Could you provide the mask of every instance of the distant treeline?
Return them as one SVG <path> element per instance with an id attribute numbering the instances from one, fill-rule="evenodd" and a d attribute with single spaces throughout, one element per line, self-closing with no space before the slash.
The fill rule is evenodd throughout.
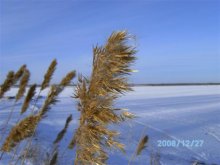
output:
<path id="1" fill-rule="evenodd" d="M 145 83 L 147 84 L 130 84 L 128 85 L 132 87 L 137 86 L 195 86 L 210 85 L 220 85 L 220 83 L 153 83 L 149 84 Z M 71 86 L 76 86 L 76 84 L 71 84 L 73 85 L 68 85 Z M 14 87 L 18 87 L 20 85 L 14 85 Z M 37 85 L 37 87 L 39 87 L 42 85 Z"/>
<path id="2" fill-rule="evenodd" d="M 197 85 L 195 86 L 202 85 L 220 85 L 220 83 L 158 83 L 156 84 L 130 84 L 130 86 L 192 86 Z"/>

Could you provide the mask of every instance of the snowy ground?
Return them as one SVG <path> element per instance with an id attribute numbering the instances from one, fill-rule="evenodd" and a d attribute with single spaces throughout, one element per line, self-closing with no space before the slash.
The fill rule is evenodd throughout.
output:
<path id="1" fill-rule="evenodd" d="M 197 160 L 207 164 L 216 164 L 220 165 L 220 86 L 165 86 L 161 87 L 134 87 L 134 91 L 126 94 L 117 101 L 116 107 L 127 108 L 137 116 L 134 120 L 123 123 L 119 126 L 113 126 L 113 128 L 118 130 L 122 133 L 118 139 L 126 145 L 126 154 L 113 150 L 109 151 L 110 157 L 107 164 L 116 165 L 126 165 L 134 152 L 140 138 L 144 135 L 148 135 L 149 142 L 147 147 L 140 156 L 135 157 L 131 164 L 148 165 L 152 161 L 157 162 L 163 165 L 186 165 L 191 164 Z M 70 164 L 74 157 L 74 151 L 65 149 L 74 131 L 77 127 L 79 114 L 76 109 L 75 102 L 71 97 L 73 94 L 73 88 L 69 87 L 59 96 L 60 102 L 52 108 L 47 118 L 42 121 L 39 126 L 37 132 L 38 142 L 46 152 L 52 147 L 51 143 L 64 125 L 66 118 L 69 114 L 73 114 L 73 120 L 69 129 L 60 147 L 60 164 Z M 6 119 L 13 104 L 14 100 L 8 100 L 4 99 L 0 101 L 0 126 L 2 126 Z M 18 120 L 18 116 L 22 101 L 16 104 L 14 113 L 8 129 Z M 3 160 L 0 161 L 0 164 L 9 164 L 10 156 L 4 155 Z M 6 94 L 11 97 L 17 90 L 13 89 Z M 38 108 L 43 103 L 44 97 L 42 97 L 37 104 Z M 40 95 L 46 96 L 46 91 Z"/>

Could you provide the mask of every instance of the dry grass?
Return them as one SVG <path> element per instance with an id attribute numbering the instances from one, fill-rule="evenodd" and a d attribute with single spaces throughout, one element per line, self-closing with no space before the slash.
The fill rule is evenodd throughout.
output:
<path id="1" fill-rule="evenodd" d="M 50 81 L 52 77 L 52 76 L 54 73 L 56 69 L 57 63 L 56 59 L 54 59 L 51 63 L 47 71 L 44 76 L 44 79 L 41 85 L 41 90 L 42 90 L 49 86 Z"/>
<path id="2" fill-rule="evenodd" d="M 21 110 L 21 114 L 23 114 L 27 109 L 31 100 L 35 94 L 36 86 L 36 84 L 35 84 L 31 86 L 28 92 L 23 104 Z"/>
<path id="3" fill-rule="evenodd" d="M 116 140 L 119 134 L 116 130 L 110 130 L 108 126 L 113 123 L 117 124 L 127 119 L 131 119 L 135 117 L 133 114 L 120 108 L 117 108 L 113 106 L 116 99 L 126 92 L 131 90 L 128 84 L 127 77 L 131 72 L 135 72 L 130 67 L 135 60 L 135 55 L 136 51 L 134 47 L 129 44 L 128 40 L 131 38 L 126 31 L 121 31 L 117 32 L 114 32 L 108 39 L 105 45 L 100 47 L 96 46 L 93 50 L 93 65 L 91 77 L 87 78 L 79 76 L 74 96 L 78 101 L 78 106 L 77 108 L 80 112 L 79 126 L 70 141 L 69 148 L 76 147 L 76 151 L 75 164 L 105 164 L 108 157 L 107 148 L 115 148 L 125 152 L 125 146 Z M 7 136 L 0 150 L 4 152 L 9 152 L 18 144 L 22 141 L 30 137 L 32 138 L 40 121 L 44 118 L 53 105 L 57 102 L 57 97 L 63 90 L 66 86 L 70 85 L 72 80 L 76 76 L 76 71 L 71 71 L 62 79 L 58 85 L 49 85 L 57 65 L 57 61 L 53 60 L 44 76 L 40 91 L 35 101 L 35 106 L 41 91 L 48 87 L 51 87 L 43 104 L 37 114 L 32 114 L 18 122 L 11 130 Z M 19 89 L 16 95 L 16 102 L 24 95 L 30 77 L 30 73 L 24 64 L 16 73 L 15 73 L 11 70 L 1 87 L 0 98 L 10 89 L 12 85 L 20 79 Z M 21 115 L 26 111 L 32 98 L 35 94 L 36 85 L 34 83 L 30 88 L 24 100 L 21 110 Z M 69 124 L 72 119 L 71 114 L 67 119 L 64 128 L 59 133 L 53 143 L 56 146 L 61 141 L 67 130 Z M 58 161 L 58 146 L 54 151 L 49 164 L 56 164 Z M 140 148 L 139 155 L 144 147 L 147 139 L 144 139 Z M 24 151 L 30 150 L 26 144 Z M 23 155 L 23 161 L 25 160 L 27 155 Z"/>
<path id="4" fill-rule="evenodd" d="M 2 98 L 7 91 L 10 90 L 10 89 L 12 86 L 14 82 L 14 72 L 13 71 L 9 71 L 8 75 L 7 76 L 7 77 L 4 82 L 1 86 L 0 91 L 0 98 Z"/>
<path id="5" fill-rule="evenodd" d="M 25 69 L 22 76 L 19 86 L 19 89 L 17 93 L 15 99 L 16 97 L 16 102 L 24 95 L 26 88 L 27 87 L 30 76 L 30 74 L 29 70 Z"/>
<path id="6" fill-rule="evenodd" d="M 101 47 L 95 47 L 93 50 L 93 68 L 90 80 L 79 76 L 77 87 L 76 86 L 75 98 L 78 99 L 78 109 L 81 113 L 80 120 L 80 125 L 75 134 L 69 146 L 71 148 L 76 144 L 76 153 L 75 164 L 84 164 L 82 163 L 91 161 L 97 164 L 104 164 L 108 158 L 108 154 L 106 153 L 105 148 L 110 148 L 115 147 L 123 151 L 125 146 L 114 139 L 120 134 L 116 131 L 112 131 L 108 129 L 108 125 L 112 123 L 119 123 L 123 121 L 119 112 L 115 113 L 113 105 L 114 101 L 123 93 L 132 89 L 128 85 L 126 76 L 132 72 L 130 65 L 135 61 L 135 49 L 127 44 L 129 36 L 124 30 L 120 32 L 114 32 L 108 39 L 106 44 Z M 130 118 L 132 115 L 123 116 Z"/>
<path id="7" fill-rule="evenodd" d="M 72 79 L 75 77 L 75 71 L 72 71 L 70 72 L 63 78 L 59 84 L 60 85 L 51 85 L 51 87 L 46 99 L 41 109 L 40 110 L 39 114 L 41 117 L 45 117 L 44 116 L 49 110 L 51 105 L 55 104 L 57 101 L 57 96 L 62 92 L 64 88 L 70 84 Z"/>
<path id="8" fill-rule="evenodd" d="M 53 143 L 56 144 L 60 142 L 64 136 L 70 123 L 72 120 L 72 115 L 69 115 L 67 119 L 66 120 L 65 126 L 64 127 L 58 134 L 56 138 Z"/>
<path id="9" fill-rule="evenodd" d="M 17 82 L 18 80 L 19 82 L 19 80 L 22 76 L 23 74 L 26 70 L 26 65 L 22 65 L 15 74 L 14 77 L 14 84 L 18 83 Z"/>
<path id="10" fill-rule="evenodd" d="M 146 148 L 146 145 L 148 141 L 148 137 L 146 134 L 140 141 L 137 148 L 136 153 L 136 155 L 140 155 L 143 149 Z"/>
<path id="11" fill-rule="evenodd" d="M 27 117 L 23 120 L 17 124 L 16 125 L 16 126 L 12 128 L 3 145 L 1 148 L 1 151 L 8 152 L 10 152 L 18 143 L 27 138 L 33 135 L 35 129 L 40 119 L 40 116 L 38 115 L 34 116 L 29 116 Z"/>
<path id="12" fill-rule="evenodd" d="M 23 74 L 26 69 L 26 65 L 22 65 L 16 73 L 13 72 L 15 71 L 9 71 L 9 72 L 3 84 L 1 85 L 0 90 L 0 98 L 2 98 L 7 91 L 9 91 L 12 86 L 12 85 L 16 84 L 18 80 L 22 77 Z"/>

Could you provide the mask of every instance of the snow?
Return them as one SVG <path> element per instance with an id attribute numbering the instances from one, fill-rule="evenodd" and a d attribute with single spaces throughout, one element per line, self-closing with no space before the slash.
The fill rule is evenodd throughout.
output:
<path id="1" fill-rule="evenodd" d="M 203 162 L 207 164 L 220 164 L 220 90 L 220 86 L 159 86 L 133 87 L 133 91 L 128 93 L 120 98 L 115 104 L 116 107 L 124 108 L 128 108 L 130 112 L 134 113 L 137 117 L 119 125 L 110 126 L 111 128 L 119 130 L 121 133 L 119 140 L 126 145 L 126 154 L 121 153 L 120 151 L 114 150 L 109 151 L 110 157 L 107 164 L 116 165 L 121 165 L 128 164 L 138 144 L 139 139 L 144 135 L 148 135 L 149 141 L 145 150 L 130 163 L 132 164 L 145 165 L 154 160 L 163 165 L 171 165 L 175 164 L 182 165 L 186 165 L 191 164 L 196 161 Z M 69 114 L 73 114 L 73 120 L 64 139 L 59 147 L 60 153 L 60 164 L 71 164 L 74 158 L 74 150 L 65 149 L 78 124 L 79 113 L 76 108 L 76 103 L 72 97 L 74 92 L 73 87 L 68 87 L 63 91 L 59 97 L 60 102 L 53 106 L 48 115 L 40 124 L 37 130 L 38 145 L 39 143 L 45 152 L 52 146 L 51 142 L 55 139 L 57 133 L 62 129 Z M 13 104 L 14 100 L 1 99 L 0 104 L 0 128 L 7 118 Z M 205 142 L 199 146 L 183 146 L 181 142 L 179 146 L 163 146 L 159 147 L 159 140 L 164 140 L 167 144 L 172 141 L 177 142 L 196 141 Z M 19 110 L 22 104 L 22 100 L 16 104 L 12 119 L 9 123 L 8 129 L 17 122 L 19 115 Z M 40 94 L 43 96 L 37 103 L 37 107 L 40 107 L 47 93 L 47 89 Z M 7 164 L 10 159 L 10 155 L 4 155 L 3 160 L 0 161 L 0 164 Z M 6 94 L 12 97 L 18 89 L 14 88 Z"/>

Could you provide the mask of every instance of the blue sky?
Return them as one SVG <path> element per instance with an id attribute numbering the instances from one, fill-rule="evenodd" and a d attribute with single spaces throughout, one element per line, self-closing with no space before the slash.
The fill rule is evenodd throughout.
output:
<path id="1" fill-rule="evenodd" d="M 97 44 L 102 45 L 113 30 L 125 30 L 136 36 L 135 44 L 138 51 L 137 55 L 138 59 L 132 68 L 140 70 L 131 76 L 130 82 L 135 83 L 167 83 L 190 82 L 220 82 L 220 0 L 215 0 L 131 0 L 133 1 L 125 0 L 103 0 L 77 1 L 71 0 L 61 1 L 43 0 L 39 1 L 29 0 L 0 0 L 0 7 L 0 82 L 2 82 L 9 70 L 17 70 L 23 63 L 27 64 L 32 74 L 31 81 L 40 83 L 46 70 L 52 59 L 56 58 L 58 61 L 58 66 L 53 81 L 58 82 L 65 73 L 74 69 L 83 74 L 89 76 L 91 71 L 92 55 L 92 47 Z"/>

